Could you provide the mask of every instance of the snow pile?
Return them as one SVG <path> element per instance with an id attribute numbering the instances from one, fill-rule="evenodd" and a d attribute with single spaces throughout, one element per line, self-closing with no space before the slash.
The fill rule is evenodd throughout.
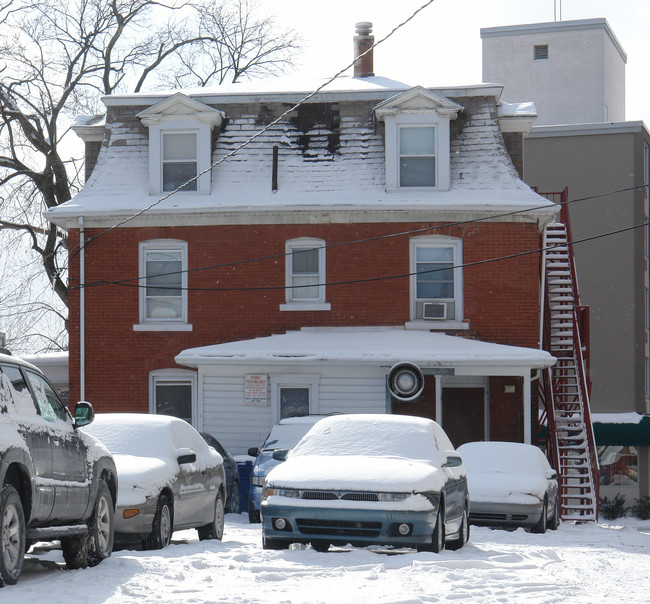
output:
<path id="1" fill-rule="evenodd" d="M 212 604 L 219 602 L 246 604 L 359 603 L 396 604 L 457 601 L 483 604 L 503 602 L 533 604 L 556 602 L 591 604 L 595 602 L 646 602 L 650 583 L 650 522 L 627 518 L 601 525 L 563 523 L 558 530 L 535 536 L 520 529 L 511 532 L 472 527 L 470 544 L 457 551 L 437 554 L 404 550 L 400 555 L 386 555 L 381 548 L 334 548 L 327 554 L 308 548 L 274 551 L 262 550 L 260 524 L 249 524 L 245 515 L 227 514 L 223 541 L 199 541 L 195 530 L 176 532 L 169 547 L 156 551 L 118 551 L 96 567 L 67 572 L 60 549 L 37 544 L 35 553 L 29 554 L 19 584 L 2 589 L 2 601 L 20 604 L 39 602 L 50 604 Z"/>

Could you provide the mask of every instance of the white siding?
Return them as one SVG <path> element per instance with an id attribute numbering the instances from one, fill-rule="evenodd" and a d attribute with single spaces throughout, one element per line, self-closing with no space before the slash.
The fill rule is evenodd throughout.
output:
<path id="1" fill-rule="evenodd" d="M 214 435 L 232 455 L 245 455 L 248 448 L 260 446 L 273 424 L 270 398 L 268 407 L 246 406 L 244 402 L 244 379 L 247 374 L 284 375 L 289 374 L 321 375 L 318 388 L 319 414 L 327 414 L 335 412 L 358 413 L 385 413 L 387 408 L 385 380 L 386 370 L 379 367 L 351 367 L 317 365 L 306 367 L 213 367 L 201 370 L 199 382 L 203 403 L 203 430 Z"/>

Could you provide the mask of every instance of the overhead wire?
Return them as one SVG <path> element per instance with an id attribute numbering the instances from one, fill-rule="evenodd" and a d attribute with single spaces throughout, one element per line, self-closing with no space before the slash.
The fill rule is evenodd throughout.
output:
<path id="1" fill-rule="evenodd" d="M 410 277 L 423 274 L 430 274 L 447 270 L 454 270 L 503 261 L 554 250 L 566 246 L 571 246 L 650 226 L 650 222 L 645 222 L 640 224 L 629 226 L 588 237 L 560 244 L 556 244 L 497 257 L 459 264 L 435 269 L 421 270 L 394 275 L 371 277 L 360 279 L 326 282 L 316 284 L 300 285 L 257 286 L 249 287 L 194 287 L 162 286 L 139 284 L 121 281 L 107 281 L 85 284 L 83 288 L 113 285 L 136 288 L 155 289 L 161 289 L 175 291 L 202 291 L 225 292 L 266 291 L 294 289 L 299 289 L 309 287 L 329 287 L 343 285 L 359 284 Z M 75 287 L 71 289 L 81 289 L 81 287 Z"/>

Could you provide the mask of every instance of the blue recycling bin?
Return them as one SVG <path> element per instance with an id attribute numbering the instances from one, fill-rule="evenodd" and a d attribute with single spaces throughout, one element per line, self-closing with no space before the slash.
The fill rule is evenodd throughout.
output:
<path id="1" fill-rule="evenodd" d="M 253 465 L 253 460 L 247 460 L 243 461 L 237 460 L 237 463 L 240 481 L 240 505 L 239 512 L 248 512 L 248 500 L 250 491 L 251 477 Z"/>

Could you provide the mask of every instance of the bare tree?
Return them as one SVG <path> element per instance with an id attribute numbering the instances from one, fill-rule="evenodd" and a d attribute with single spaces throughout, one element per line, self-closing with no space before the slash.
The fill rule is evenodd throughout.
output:
<path id="1" fill-rule="evenodd" d="M 97 113 L 99 94 L 188 86 L 204 86 L 268 74 L 278 74 L 291 66 L 291 57 L 299 45 L 295 32 L 278 30 L 270 17 L 257 17 L 255 0 L 95 0 L 0 0 L 0 245 L 29 246 L 40 264 L 41 282 L 49 284 L 64 307 L 67 303 L 68 288 L 63 268 L 67 234 L 41 218 L 42 211 L 70 200 L 78 189 L 80 161 L 71 158 L 71 145 L 67 143 L 72 116 L 79 113 Z M 11 321 L 5 307 L 10 297 L 0 288 L 0 317 L 5 321 L 4 330 Z M 29 278 L 37 282 L 34 264 L 27 262 Z M 6 267 L 0 283 L 8 282 L 8 273 L 19 267 Z"/>

